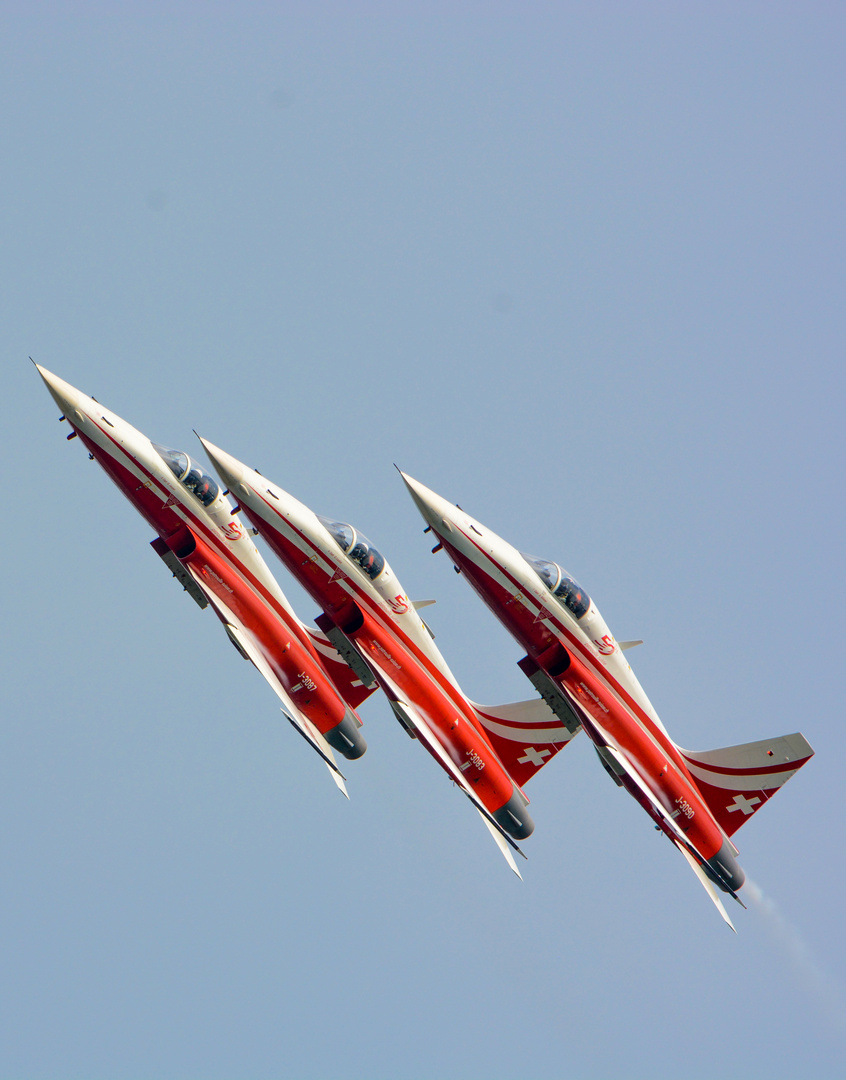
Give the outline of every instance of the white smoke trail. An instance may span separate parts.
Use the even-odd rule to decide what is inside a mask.
[[[846,993],[843,986],[833,975],[826,971],[815,957],[799,931],[787,921],[771,898],[765,895],[759,886],[747,877],[743,892],[744,898],[751,900],[755,908],[763,916],[767,930],[779,946],[783,949],[806,989],[816,1000],[837,1033],[846,1038]]]

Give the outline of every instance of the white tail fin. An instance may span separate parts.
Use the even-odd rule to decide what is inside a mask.
[[[495,706],[473,705],[477,717],[502,763],[517,784],[521,787],[558,753],[581,729],[571,732],[540,697],[526,701]]]
[[[812,757],[814,752],[802,734],[796,734],[708,751],[696,752],[679,749],[698,788],[709,808],[728,836],[732,835]]]

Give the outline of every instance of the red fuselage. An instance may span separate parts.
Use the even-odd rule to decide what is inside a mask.
[[[274,496],[257,490],[249,507],[244,501],[244,511],[272,549],[323,610],[327,618],[357,647],[391,702],[405,701],[421,716],[481,802],[494,816],[508,804],[514,806],[516,787],[477,720],[475,711],[452,677],[407,598],[396,588],[397,595],[386,601],[347,558],[329,534],[318,524],[322,536],[309,535],[313,528],[297,521]],[[513,818],[506,819],[505,830],[518,837],[529,835],[533,827],[524,807],[528,801],[521,791],[517,797],[523,827],[515,827]],[[438,754],[424,742],[437,761]]]
[[[551,595],[547,603],[536,599],[514,575],[485,548],[489,546],[462,530],[461,547],[452,538],[456,534],[442,531],[437,535],[452,560],[487,605],[529,654],[522,665],[529,672],[538,668],[545,672],[566,698],[591,740],[601,749],[609,744],[615,746],[628,760],[701,858],[707,862],[723,850],[727,839],[701,795],[677,747],[598,652],[576,635]],[[624,772],[615,776],[670,838],[673,832],[645,794]]]
[[[222,622],[228,624],[227,612],[232,612],[243,625],[295,706],[324,734],[336,728],[348,714],[347,702],[354,706],[368,695],[364,688],[352,689],[345,699],[338,693],[309,635],[275,592],[271,576],[237,518],[229,514],[219,526],[194,496],[171,481],[166,466],[143,435],[110,413],[111,421],[97,415],[103,410],[89,398],[94,407],[80,419],[69,410],[68,420],[95,459],[196,580]]]

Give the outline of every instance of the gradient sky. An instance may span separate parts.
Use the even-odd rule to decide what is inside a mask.
[[[270,1078],[374,1080],[841,1077],[846,1057],[843,746],[844,190],[845,7],[837,3],[585,4],[0,4],[0,318],[6,422],[0,822],[0,1075],[4,1078]],[[361,707],[370,751],[348,768],[349,804],[279,714],[274,694],[228,644],[217,620],[188,601],[149,548],[150,530],[67,433],[28,356],[100,400],[155,440],[201,455],[192,428],[268,475],[318,512],[353,522],[382,548],[412,599],[438,598],[425,617],[467,694],[485,703],[530,697],[517,647],[433,546],[393,466],[394,462],[523,549],[560,562],[588,588],[618,639],[645,638],[631,664],[678,743],[699,750],[802,730],[817,755],[738,836],[742,865],[764,896],[727,929],[685,863],[603,773],[587,740],[579,738],[528,786],[537,827],[519,883],[462,797],[376,696]],[[304,620],[318,612],[268,552],[268,562]]]

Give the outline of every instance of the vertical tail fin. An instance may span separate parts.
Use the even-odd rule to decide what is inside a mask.
[[[570,731],[552,711],[542,698],[498,706],[474,705],[476,715],[489,740],[504,766],[520,788],[527,782],[565,746],[581,728]]]
[[[781,737],[707,751],[695,752],[679,749],[704,800],[727,835],[731,836],[793,776],[815,753],[803,735],[796,733]]]

